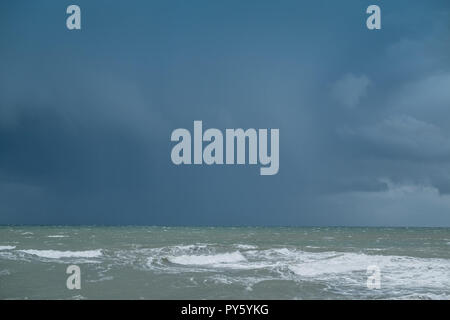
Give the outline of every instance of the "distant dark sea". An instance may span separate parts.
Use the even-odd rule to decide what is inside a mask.
[[[0,230],[0,299],[7,299],[450,299],[450,228],[283,228],[131,227],[14,227],[2,226]],[[68,265],[78,265],[81,272],[81,289],[69,290],[66,286]],[[367,283],[369,266],[376,266],[380,272],[380,289],[369,289]]]

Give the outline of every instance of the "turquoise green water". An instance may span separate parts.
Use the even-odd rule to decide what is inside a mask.
[[[141,227],[0,227],[0,299],[7,299],[450,299],[450,229],[445,228],[198,228]],[[66,268],[71,265],[79,265],[81,289],[68,290]],[[376,266],[380,272],[380,289],[367,288],[368,266]]]

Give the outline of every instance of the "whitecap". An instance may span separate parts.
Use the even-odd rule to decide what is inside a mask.
[[[168,260],[173,263],[185,265],[212,265],[234,263],[239,262],[246,261],[246,258],[238,251],[235,252],[218,254],[206,255],[184,255],[168,257]]]
[[[236,248],[244,250],[257,249],[257,246],[245,244],[236,244],[235,246]]]
[[[11,272],[7,269],[2,270],[0,272],[0,276],[6,276],[11,274]]]
[[[106,276],[102,277],[98,278],[100,279],[86,280],[86,282],[88,282],[93,283],[105,281],[109,281],[114,279],[114,277],[112,276]]]
[[[420,258],[404,256],[376,255],[371,255],[359,253],[351,253],[326,252],[317,254],[311,254],[295,264],[289,265],[289,269],[296,275],[302,278],[313,278],[317,280],[328,280],[335,279],[337,274],[342,278],[352,282],[359,283],[359,275],[366,276],[368,266],[374,265],[380,268],[382,276],[382,286],[386,287],[417,288],[429,287],[430,288],[447,288],[450,284],[450,260],[446,259],[430,258]]]
[[[5,246],[0,246],[0,250],[11,250],[16,248],[16,246],[4,245]]]
[[[19,251],[27,254],[34,255],[45,258],[55,259],[64,258],[93,258],[98,257],[102,255],[101,249],[94,250],[78,251],[69,251],[47,250],[37,250],[31,249],[29,250],[19,250]]]

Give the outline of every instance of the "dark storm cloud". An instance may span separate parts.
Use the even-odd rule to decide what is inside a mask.
[[[362,1],[336,2],[261,1],[257,3],[241,1],[213,2],[203,1],[137,2],[132,6],[117,2],[79,2],[83,16],[81,32],[65,30],[65,2],[32,3],[33,10],[25,10],[30,3],[1,4],[0,72],[0,223],[219,225],[450,225],[449,209],[450,103],[449,6],[446,1],[379,3],[383,11],[382,31],[368,31],[365,27],[365,8],[372,3]],[[203,120],[204,128],[280,128],[280,172],[272,177],[260,176],[257,166],[175,166],[170,162],[171,131],[180,127],[192,130],[193,120]]]

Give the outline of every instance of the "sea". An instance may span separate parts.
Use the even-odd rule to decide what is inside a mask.
[[[128,226],[118,227],[83,226],[0,226],[0,299],[450,299],[450,228],[368,228],[346,227],[155,227]],[[75,274],[69,266],[77,266],[79,273]],[[79,282],[79,289],[72,284]]]

